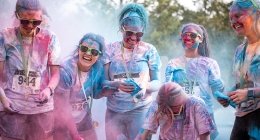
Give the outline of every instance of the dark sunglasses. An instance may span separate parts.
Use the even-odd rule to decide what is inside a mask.
[[[41,24],[42,20],[31,20],[23,19],[19,19],[21,24],[25,26],[31,23],[33,26],[39,26]]]
[[[201,35],[195,33],[189,32],[185,32],[187,33],[182,33],[181,36],[183,38],[188,36],[192,38],[193,39],[195,39],[199,36]]]
[[[98,56],[98,55],[102,54],[100,51],[92,48],[86,47],[88,46],[80,45],[80,49],[81,51],[86,53],[89,52],[94,56]]]
[[[143,36],[143,32],[138,32],[127,30],[126,31],[124,27],[122,27],[123,31],[125,32],[126,36],[132,36],[134,34],[139,38]]]

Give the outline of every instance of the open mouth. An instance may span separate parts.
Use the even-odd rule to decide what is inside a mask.
[[[243,25],[238,23],[234,23],[232,26],[235,30],[239,30],[243,29]]]
[[[184,44],[187,45],[193,45],[194,43],[194,41],[188,40],[184,40]]]
[[[92,58],[87,56],[83,56],[83,60],[88,61],[92,61]]]

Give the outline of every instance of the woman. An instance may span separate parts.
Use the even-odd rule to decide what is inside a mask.
[[[119,20],[120,30],[123,36],[123,40],[111,44],[107,46],[105,60],[105,75],[107,80],[105,86],[114,90],[113,94],[103,95],[107,97],[106,126],[106,136],[107,140],[124,139],[134,139],[142,125],[144,117],[152,100],[151,93],[159,89],[160,83],[158,79],[159,68],[161,64],[157,50],[154,46],[145,42],[141,41],[144,32],[147,26],[148,18],[147,14],[143,6],[138,4],[132,3],[134,4],[129,4],[122,9],[119,16]]]
[[[211,99],[212,96],[211,93],[222,92],[224,88],[221,80],[219,67],[216,61],[210,58],[209,59],[208,37],[207,33],[204,27],[200,25],[193,23],[189,23],[182,26],[181,32],[181,37],[182,45],[184,49],[184,56],[170,60],[166,69],[165,78],[166,76],[166,82],[171,81],[177,82],[179,84],[184,88],[185,92],[189,95],[197,96],[203,99],[207,106],[207,108],[213,120],[214,120],[213,109],[213,103]],[[217,131],[211,134],[211,139],[215,139],[218,133]]]
[[[143,126],[142,134],[136,139],[146,140],[151,138],[151,134],[155,134],[160,125],[160,140],[197,140],[198,138],[201,140],[210,140],[210,133],[215,130],[215,126],[211,117],[206,107],[204,102],[199,98],[194,96],[188,96],[184,91],[181,86],[177,84],[172,82],[168,82],[163,85],[160,89],[155,102],[151,106],[147,114],[145,122]]]
[[[3,94],[3,90],[0,96],[4,109],[0,109],[0,135],[2,136],[2,140],[10,139],[43,140],[49,140],[53,139],[53,107],[53,92],[59,81],[59,67],[60,63],[59,60],[60,48],[59,43],[55,35],[51,32],[45,29],[39,28],[42,22],[43,8],[38,0],[17,0],[16,4],[15,15],[20,22],[18,27],[10,28],[0,32],[0,87],[5,90]]]
[[[243,43],[237,48],[234,59],[234,72],[236,79],[236,85],[233,91],[227,94],[233,101],[237,103],[237,110],[235,114],[236,116],[235,122],[233,128],[230,139],[233,140],[240,140],[251,139],[260,140],[260,118],[259,120],[260,112],[260,49],[260,30],[259,26],[260,18],[260,2],[257,0],[235,0],[230,8],[229,16],[231,25],[235,32],[239,35],[245,37],[244,43]]]
[[[104,38],[96,34],[88,33],[82,37],[74,53],[69,59],[64,62],[61,68],[61,79],[56,91],[55,96],[55,139],[60,140],[64,140],[71,139],[75,140],[79,139],[90,140],[96,140],[97,138],[93,125],[91,117],[91,112],[92,100],[94,96],[95,98],[100,91],[101,93],[102,85],[102,79],[104,76],[104,72],[103,63],[101,63],[101,58],[104,47]],[[70,133],[71,137],[68,135]]]

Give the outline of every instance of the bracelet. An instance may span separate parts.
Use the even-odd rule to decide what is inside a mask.
[[[48,87],[51,93],[50,95],[51,97],[54,93],[54,92],[52,88],[48,86],[47,89]]]

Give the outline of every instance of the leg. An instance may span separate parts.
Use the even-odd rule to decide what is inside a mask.
[[[83,140],[97,140],[97,137],[95,129],[93,125],[93,122],[90,114],[87,114],[82,121],[78,124],[77,125],[77,129],[79,133],[79,135],[83,138],[85,139]]]
[[[96,133],[94,129],[89,129],[91,130],[79,131],[79,135],[83,138],[85,139],[83,140],[97,140],[97,136]]]
[[[0,129],[2,140],[25,140],[25,131],[27,124],[27,115],[25,115],[14,113],[11,114],[6,112],[0,112]]]
[[[51,112],[48,112],[37,114],[30,115],[29,122],[29,127],[27,129],[27,139],[25,140],[53,140],[54,121],[53,111],[49,111]]]
[[[247,125],[246,118],[244,118],[245,116],[243,117],[236,117],[234,125],[231,133],[230,140],[248,140],[249,138],[248,134],[247,133]]]
[[[105,123],[106,136],[106,140],[121,140],[126,138],[126,136],[124,136],[124,132],[125,128],[123,124],[123,115],[120,113],[115,112],[107,109],[106,114],[105,120],[106,124]]]
[[[248,134],[250,138],[250,140],[252,139],[253,140],[260,140],[260,118],[259,120],[260,113],[260,109],[258,109],[252,112],[247,115],[248,117]]]
[[[69,140],[70,138],[70,136],[66,128],[56,128],[58,127],[54,128],[54,132],[53,139],[56,140]]]
[[[142,109],[137,109],[127,113],[129,113],[128,115],[130,116],[126,117],[129,121],[127,123],[127,133],[130,140],[136,139],[135,138],[141,129],[147,112],[148,110],[148,108],[140,108]]]

